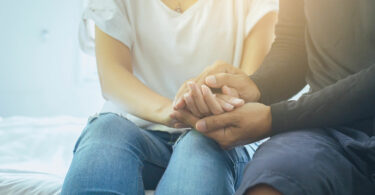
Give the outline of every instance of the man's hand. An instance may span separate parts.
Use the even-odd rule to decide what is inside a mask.
[[[259,90],[255,83],[251,80],[249,76],[245,74],[237,74],[223,73],[219,73],[217,74],[208,76],[205,80],[205,84],[211,88],[217,88],[222,89],[222,93],[228,95],[232,96],[236,95],[247,103],[248,102],[256,102],[259,100],[261,95]]]
[[[239,145],[244,145],[261,139],[270,136],[271,126],[272,122],[271,111],[270,107],[259,103],[248,103],[241,107],[231,112],[227,112],[220,115],[216,115],[207,117],[200,120],[196,123],[196,129],[208,137],[213,139],[224,149],[229,149]],[[195,120],[190,117],[191,123]],[[185,116],[179,116],[182,117],[187,117]]]

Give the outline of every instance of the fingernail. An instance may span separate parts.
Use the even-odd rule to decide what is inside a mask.
[[[194,86],[194,82],[190,81],[188,83],[189,88],[192,89]]]
[[[233,105],[226,103],[225,102],[224,106],[226,110],[231,110],[235,107]]]
[[[205,94],[209,93],[209,90],[207,86],[206,85],[202,85],[201,88],[203,93],[207,93]]]
[[[229,89],[225,84],[222,89],[224,93],[225,92],[228,92]]]
[[[244,102],[244,100],[236,98],[234,98],[230,101],[234,104],[243,104]]]
[[[206,122],[203,120],[201,120],[197,122],[196,125],[197,130],[202,131],[206,131],[207,126],[206,128]]]
[[[206,80],[207,84],[214,85],[216,84],[216,80],[215,76],[211,76],[213,75],[206,77]]]

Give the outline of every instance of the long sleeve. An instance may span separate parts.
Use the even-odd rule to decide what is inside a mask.
[[[297,101],[284,101],[271,105],[272,115],[272,128],[275,133],[287,130],[291,130],[324,127],[333,127],[347,125],[351,126],[351,125],[359,122],[368,120],[371,124],[375,116],[375,64],[368,68],[339,81],[336,83],[309,95],[304,95]]]
[[[305,32],[306,26],[304,11],[304,3],[300,0],[281,0],[280,5],[279,20],[276,26],[276,39],[268,55],[259,70],[251,76],[252,79],[256,84],[260,90],[261,94],[261,103],[270,104],[287,99],[294,95],[306,85],[305,77],[306,75],[308,65],[307,61],[305,43]]]

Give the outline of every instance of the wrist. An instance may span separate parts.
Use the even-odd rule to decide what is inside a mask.
[[[164,98],[166,99],[159,100],[156,107],[148,113],[149,115],[149,120],[152,122],[160,124],[165,125],[167,126],[171,120],[170,115],[172,112],[173,111],[172,102],[171,100]]]
[[[267,135],[270,135],[271,134],[272,126],[272,117],[271,106],[265,106],[265,129],[264,129]]]
[[[245,103],[252,102],[259,102],[260,98],[261,98],[261,94],[260,90],[254,81],[250,78],[248,78],[249,82],[249,91],[248,95],[245,100],[247,102]]]

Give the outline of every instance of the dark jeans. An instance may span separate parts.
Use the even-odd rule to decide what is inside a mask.
[[[241,195],[249,189],[259,184],[268,184],[286,195],[375,195],[375,136],[370,137],[366,134],[358,130],[346,128],[341,129],[320,129],[302,130],[276,135],[259,147],[254,156],[252,161],[246,167],[240,188],[236,194]]]

